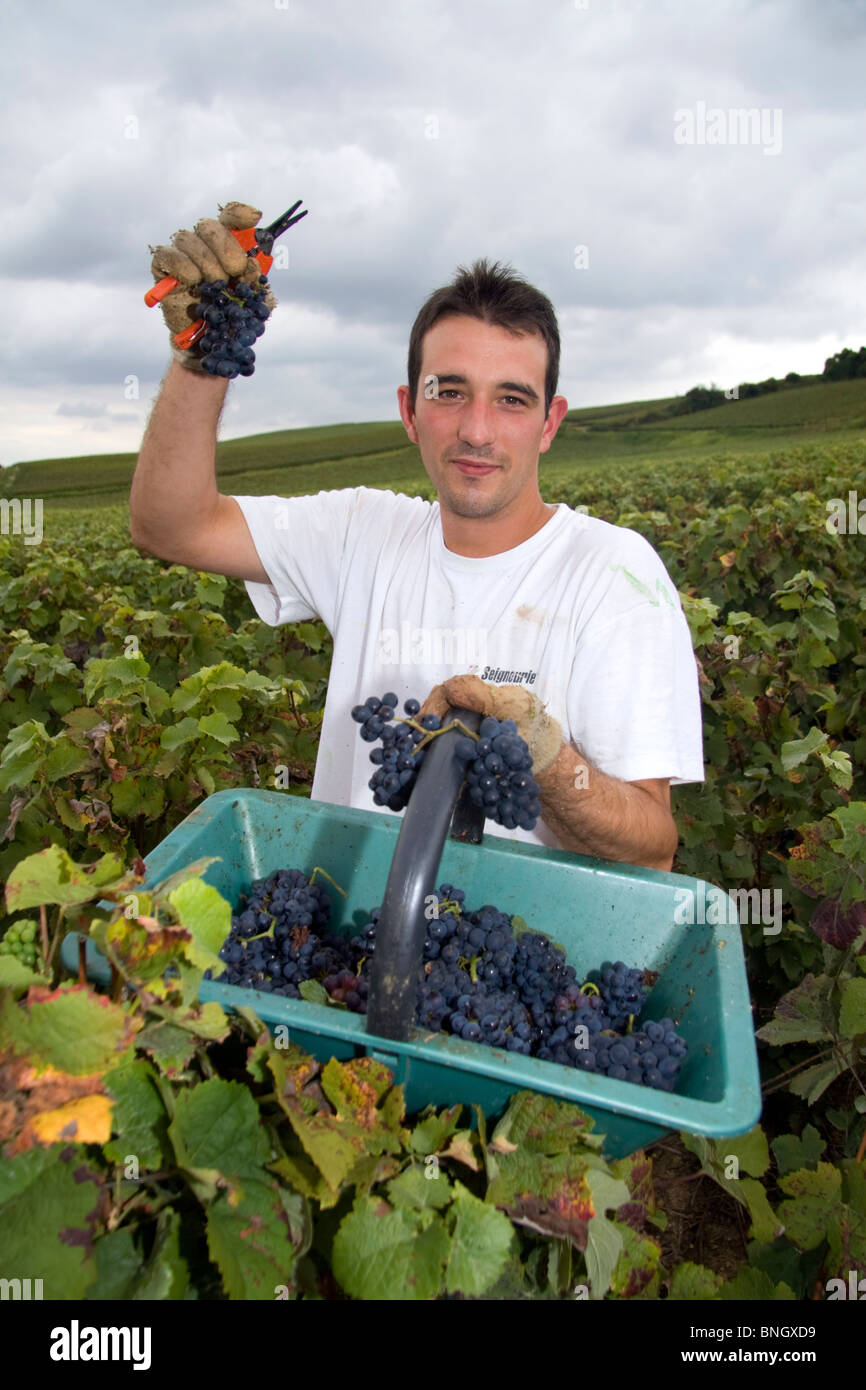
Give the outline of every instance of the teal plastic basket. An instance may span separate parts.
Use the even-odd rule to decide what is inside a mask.
[[[614,959],[659,973],[642,1018],[673,1018],[689,1048],[673,1094],[418,1029],[409,1042],[399,1042],[368,1035],[364,1015],[205,980],[199,996],[227,1007],[251,1006],[272,1031],[285,1024],[291,1041],[322,1060],[369,1054],[388,1066],[404,1089],[409,1112],[433,1105],[479,1104],[488,1116],[497,1116],[515,1092],[528,1088],[578,1105],[594,1118],[608,1157],[622,1157],[675,1129],[716,1137],[734,1136],[753,1127],[761,1113],[759,1074],[741,937],[735,905],[729,898],[731,925],[689,925],[676,922],[677,890],[700,891],[694,878],[601,861],[488,835],[479,846],[447,839],[437,880],[463,887],[470,910],[490,903],[556,939],[580,976]],[[146,888],[202,857],[220,856],[202,876],[235,906],[253,881],[281,868],[324,869],[348,894],[347,902],[324,880],[333,905],[332,929],[355,935],[382,900],[401,823],[400,817],[346,808],[266,790],[223,790],[207,798],[146,857]],[[76,938],[67,938],[65,956],[73,964]]]

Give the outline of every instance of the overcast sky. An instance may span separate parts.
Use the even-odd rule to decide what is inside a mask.
[[[232,384],[223,437],[301,425],[394,418],[412,319],[429,292],[479,255],[507,261],[554,300],[562,336],[561,392],[573,407],[682,392],[700,381],[725,386],[791,370],[820,371],[827,354],[866,341],[866,114],[866,0],[374,0],[159,0],[133,7],[106,0],[44,0],[4,12],[2,290],[8,325],[0,340],[0,462],[135,449],[169,353],[162,315],[142,302],[151,278],[149,249],[234,197],[262,207],[267,223],[300,197],[310,214],[284,237],[290,265],[271,272],[280,307],[258,345],[255,377]],[[762,111],[762,122],[740,124],[739,110]]]

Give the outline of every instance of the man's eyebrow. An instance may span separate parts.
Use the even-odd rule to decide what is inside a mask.
[[[495,389],[523,394],[532,401],[537,403],[540,399],[538,393],[528,384],[510,381],[498,382]],[[468,385],[468,379],[463,375],[454,373],[444,374],[432,374],[439,385]]]

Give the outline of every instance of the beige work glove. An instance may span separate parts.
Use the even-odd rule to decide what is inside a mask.
[[[221,207],[218,219],[204,218],[196,223],[194,231],[182,229],[173,234],[171,245],[150,247],[152,254],[151,270],[157,282],[169,274],[178,280],[178,286],[159,303],[172,337],[171,348],[175,359],[190,370],[204,372],[195,349],[182,350],[173,342],[174,334],[188,327],[198,316],[198,299],[189,289],[202,281],[238,279],[257,286],[261,275],[260,267],[241,247],[230,232],[256,226],[262,217],[261,211],[245,203],[232,201]],[[272,309],[276,302],[269,288],[264,300]]]
[[[431,712],[442,718],[448,709],[461,707],[503,720],[515,720],[520,735],[527,744],[533,763],[533,776],[542,773],[554,762],[563,741],[561,725],[546,710],[538,696],[519,685],[491,685],[474,675],[466,674],[450,678],[433,690],[424,703],[418,717]]]

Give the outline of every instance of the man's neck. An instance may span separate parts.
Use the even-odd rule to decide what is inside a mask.
[[[529,539],[545,526],[557,510],[555,505],[545,504],[539,495],[536,504],[529,513],[523,506],[513,514],[501,512],[489,517],[476,518],[459,515],[446,509],[439,503],[444,544],[449,551],[468,558],[485,558],[513,549]]]

